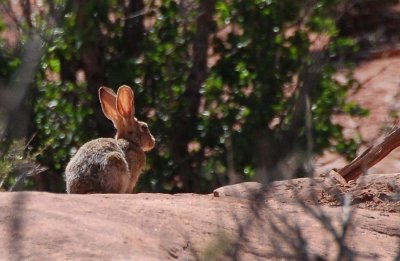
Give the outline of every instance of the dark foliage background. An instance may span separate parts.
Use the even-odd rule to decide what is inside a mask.
[[[355,104],[345,102],[348,90],[359,87],[352,77],[350,58],[358,53],[357,41],[363,42],[351,34],[357,28],[357,10],[379,1],[312,0],[308,1],[270,0],[190,1],[117,0],[97,1],[91,0],[21,1],[1,1],[0,80],[0,169],[1,187],[6,188],[34,189],[61,192],[65,190],[63,171],[69,159],[84,142],[102,136],[113,136],[113,126],[102,114],[97,95],[98,88],[104,85],[116,89],[123,84],[131,85],[135,91],[137,117],[148,123],[157,140],[157,147],[148,154],[148,165],[136,191],[178,192],[208,192],[218,186],[245,180],[274,180],[303,176],[312,172],[312,157],[326,149],[333,149],[353,159],[360,138],[344,139],[341,126],[331,122],[331,115],[344,113],[362,117],[368,113]],[[394,1],[383,1],[382,10]],[[335,75],[340,71],[344,79],[339,81]],[[22,179],[28,171],[32,177]]]

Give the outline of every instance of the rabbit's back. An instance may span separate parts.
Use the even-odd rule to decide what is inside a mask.
[[[66,174],[67,192],[70,193],[121,193],[125,192],[129,182],[130,175],[127,162],[125,158],[124,152],[118,145],[117,140],[110,138],[100,138],[95,140],[90,141],[83,145],[71,159],[66,168],[65,176]]]

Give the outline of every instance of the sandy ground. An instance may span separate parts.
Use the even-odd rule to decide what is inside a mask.
[[[396,202],[400,185],[400,174],[392,175],[369,175],[369,179],[347,188],[338,185],[330,178],[319,178],[312,180],[306,178],[277,182],[266,188],[257,183],[245,183],[221,188],[209,195],[187,194],[168,195],[164,194],[113,194],[73,195],[32,192],[3,192],[0,197],[0,260],[217,260],[263,260],[270,259],[319,260],[344,260],[338,257],[339,253],[351,253],[356,261],[368,258],[375,260],[395,260],[400,257],[400,204],[385,207],[384,203]],[[343,207],[344,190],[352,190],[350,204],[354,207]],[[383,208],[361,206],[368,203],[379,204]],[[378,192],[370,188],[379,186],[386,187]],[[347,248],[343,248],[338,242],[346,242]],[[339,239],[346,230],[344,241]],[[369,196],[356,196],[367,192]],[[374,183],[368,188],[363,185]],[[348,230],[344,229],[349,222]]]

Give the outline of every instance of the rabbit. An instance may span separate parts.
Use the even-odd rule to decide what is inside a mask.
[[[66,187],[67,193],[81,194],[92,193],[131,193],[138,179],[145,164],[146,159],[145,152],[149,151],[155,147],[155,140],[149,130],[148,125],[144,122],[139,121],[134,117],[135,113],[134,106],[134,91],[129,87],[125,85],[118,88],[117,95],[112,89],[105,87],[100,87],[99,92],[99,97],[103,113],[107,119],[112,121],[117,131],[115,138],[99,138],[88,142],[82,145],[66,166],[65,174],[66,178]]]

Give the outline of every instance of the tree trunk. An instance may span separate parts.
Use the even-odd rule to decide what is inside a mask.
[[[81,63],[86,76],[87,85],[87,89],[92,98],[90,106],[94,109],[94,116],[92,121],[88,124],[95,134],[97,132],[101,135],[105,135],[109,136],[113,133],[108,124],[100,124],[105,121],[105,119],[98,101],[98,90],[100,86],[104,85],[106,81],[105,76],[105,36],[101,34],[99,26],[98,27],[90,26],[93,27],[91,34],[96,34],[96,37],[91,37],[84,40],[80,51]],[[73,8],[76,8],[76,26],[78,31],[83,32],[87,31],[88,24],[94,23],[90,21],[91,17],[90,12],[92,11],[89,7],[88,9],[89,3],[82,3],[78,0],[75,0]]]
[[[322,70],[327,61],[326,49],[312,52],[311,57],[312,61],[311,65],[305,66],[300,75],[298,85],[298,97],[294,102],[290,111],[292,118],[289,127],[282,131],[259,127],[254,130],[254,137],[256,137],[254,147],[256,150],[254,157],[255,167],[255,180],[268,183],[274,181],[299,177],[303,177],[312,171],[310,162],[313,150],[311,114],[311,100],[317,91],[322,75]],[[306,142],[299,139],[299,131],[303,129],[306,131]]]
[[[209,38],[212,31],[213,23],[213,15],[215,7],[215,0],[202,0],[200,3],[196,24],[197,31],[193,43],[193,48],[192,67],[188,79],[185,92],[183,93],[181,106],[178,110],[172,117],[172,122],[176,125],[171,133],[172,141],[172,158],[176,169],[175,174],[181,178],[183,185],[182,190],[196,192],[200,191],[199,180],[199,165],[197,165],[193,155],[188,151],[188,144],[193,138],[198,121],[198,113],[201,96],[200,91],[202,85],[206,79],[207,75],[207,53],[209,46]]]
[[[144,34],[143,15],[138,15],[134,17],[129,17],[129,15],[137,13],[144,9],[144,4],[142,0],[130,0],[128,5],[125,11],[125,15],[126,19],[123,31],[123,40],[127,57],[135,57],[139,55],[141,51],[141,46]]]

